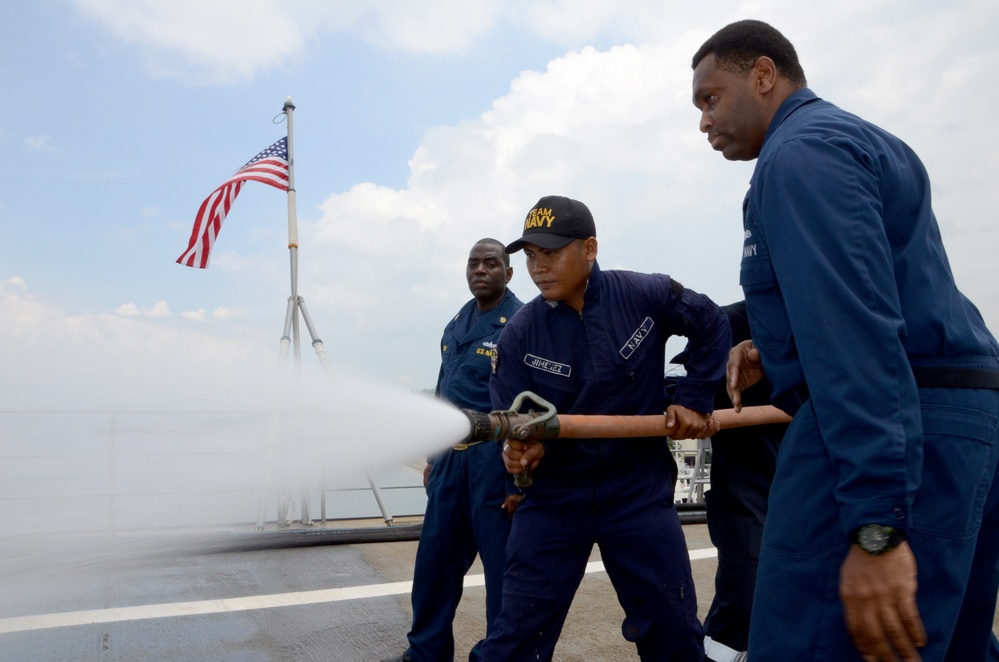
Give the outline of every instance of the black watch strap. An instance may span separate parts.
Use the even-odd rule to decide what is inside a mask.
[[[883,554],[899,546],[906,538],[904,530],[877,524],[870,524],[857,528],[854,532],[852,541],[867,553],[874,555]]]

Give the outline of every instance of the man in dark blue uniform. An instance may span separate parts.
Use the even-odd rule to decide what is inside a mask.
[[[740,21],[718,31],[693,56],[693,100],[711,146],[730,160],[758,159],[743,206],[745,244],[740,277],[749,313],[752,341],[738,346],[729,365],[729,391],[738,408],[740,390],[766,373],[774,404],[794,416],[781,447],[763,538],[749,642],[750,660],[917,660],[920,647],[926,660],[999,660],[992,624],[999,587],[999,441],[999,347],[976,308],[955,285],[931,205],[928,175],[918,157],[897,137],[822,100],[809,90],[794,48],[775,28],[758,21]]]
[[[781,441],[787,428],[783,412],[772,410],[769,417],[772,422],[738,427],[725,427],[711,436],[711,458],[710,489],[704,494],[710,539],[718,551],[718,563],[715,576],[715,593],[704,621],[705,649],[708,658],[716,662],[736,662],[748,646],[749,627],[762,534],[766,519],[768,499]],[[744,301],[721,307],[728,319],[734,344],[750,339],[749,324]],[[743,391],[741,399],[743,407],[767,407],[770,403],[769,384],[764,380]],[[724,381],[719,384],[715,397],[715,411],[730,410],[732,406]]]
[[[761,539],[766,517],[770,487],[774,476],[779,448],[790,418],[786,413],[770,405],[769,384],[763,379],[741,393],[742,406],[737,414],[734,410],[724,380],[720,381],[715,393],[713,417],[722,428],[711,436],[711,458],[710,487],[704,494],[709,534],[718,556],[714,595],[704,622],[704,646],[707,659],[713,662],[745,662]],[[741,301],[721,307],[730,325],[733,343],[738,344],[751,338],[745,303]],[[676,376],[668,373],[666,377],[666,404],[672,404],[678,381]],[[670,360],[671,364],[687,362],[686,354],[682,353]]]
[[[507,439],[503,450],[507,469],[518,476],[529,466],[534,483],[526,488],[511,529],[500,616],[482,648],[483,659],[492,662],[550,661],[565,618],[595,543],[626,616],[622,629],[625,638],[635,643],[642,661],[703,660],[702,638],[688,554],[673,500],[677,469],[666,437],[647,439],[578,439],[529,444]],[[689,337],[687,371],[666,414],[667,427],[678,438],[702,437],[714,431],[710,417],[715,386],[722,377],[731,342],[727,322],[715,303],[664,275],[601,270],[596,262],[597,244],[594,220],[584,203],[555,195],[542,198],[526,216],[523,238],[507,246],[507,252],[525,251],[528,271],[542,294],[527,304],[507,326],[499,340],[495,371],[490,387],[493,409],[507,409],[520,392],[530,391],[553,404],[560,414],[663,415],[665,343],[672,334]]]
[[[424,475],[428,501],[416,557],[412,596],[413,618],[408,651],[393,660],[403,662],[440,662],[454,660],[453,619],[462,594],[464,576],[478,554],[481,558],[486,582],[486,612],[487,634],[492,630],[500,605],[506,539],[519,496],[514,494],[497,444],[492,443],[460,444],[429,459]],[[482,411],[491,410],[488,386],[496,343],[506,324],[524,304],[506,287],[513,273],[503,244],[495,239],[480,239],[470,251],[466,269],[467,283],[474,298],[465,304],[444,330],[441,342],[441,365],[435,394],[461,408]],[[469,660],[479,660],[479,642],[469,654]]]

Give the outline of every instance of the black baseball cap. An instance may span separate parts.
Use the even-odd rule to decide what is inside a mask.
[[[561,196],[544,196],[534,205],[525,218],[523,236],[506,247],[506,253],[511,254],[521,250],[525,244],[533,244],[546,249],[560,249],[575,239],[584,239],[596,236],[595,224],[591,212],[582,202]]]

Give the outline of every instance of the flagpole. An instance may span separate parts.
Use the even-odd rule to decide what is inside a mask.
[[[289,306],[293,311],[297,309],[300,300],[298,293],[298,242],[297,219],[297,195],[295,187],[294,170],[293,115],[295,108],[291,97],[287,97],[282,110],[286,116],[287,122],[288,172],[289,177],[287,194],[288,208],[288,244],[290,256],[291,296],[289,300]],[[294,313],[291,317],[294,354],[296,369],[300,369],[301,356],[300,347],[300,329],[298,315]],[[288,329],[284,332],[287,336]]]
[[[291,97],[287,97],[283,108],[288,124],[287,140],[289,169],[288,170],[289,183],[288,192],[288,226],[291,276],[291,293],[289,308],[300,313],[312,340],[312,344],[322,368],[327,375],[332,375],[332,370],[324,344],[318,337],[304,300],[298,293],[298,239],[296,194],[294,170],[293,117],[294,106]],[[300,363],[300,338],[298,314],[293,314],[294,341],[296,364]]]

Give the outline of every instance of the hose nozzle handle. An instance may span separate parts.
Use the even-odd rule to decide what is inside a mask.
[[[518,395],[508,410],[498,410],[488,413],[465,409],[461,410],[469,417],[471,428],[465,443],[509,438],[523,441],[534,442],[558,437],[560,428],[554,405],[533,393],[526,390]],[[534,483],[529,466],[522,473],[514,475],[514,484],[521,488],[529,486]],[[527,400],[542,408],[538,413],[532,409],[525,413],[518,412]]]

